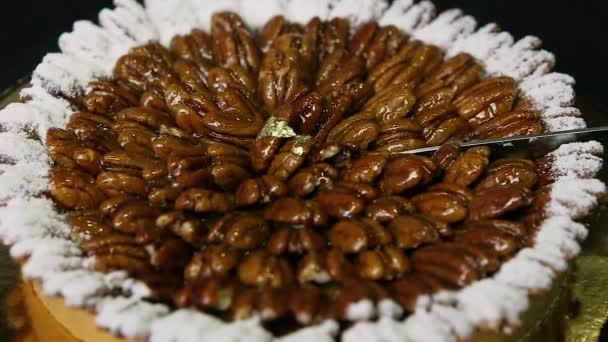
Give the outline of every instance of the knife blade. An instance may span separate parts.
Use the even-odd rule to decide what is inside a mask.
[[[602,127],[587,128],[555,132],[526,136],[521,136],[498,139],[486,140],[478,140],[458,143],[461,148],[469,148],[477,146],[487,146],[491,148],[494,155],[507,156],[528,156],[536,158],[540,157],[556,149],[563,144],[574,142],[585,142],[593,140],[598,141],[604,145],[608,145],[608,126],[600,126]],[[432,153],[438,150],[442,146],[432,146],[400,152],[397,154],[419,154]]]

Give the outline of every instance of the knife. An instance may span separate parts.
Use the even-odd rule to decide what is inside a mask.
[[[603,145],[608,145],[608,126],[600,126],[602,127],[587,128],[547,133],[543,134],[487,140],[478,140],[458,143],[461,148],[469,148],[477,146],[487,146],[492,149],[493,155],[508,156],[528,156],[536,158],[541,157],[548,153],[553,151],[563,144],[574,142],[585,142],[593,140],[599,141]],[[419,154],[432,153],[438,150],[442,146],[432,146],[400,152],[396,154]]]

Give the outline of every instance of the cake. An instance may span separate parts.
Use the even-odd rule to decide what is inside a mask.
[[[23,102],[10,105],[1,112],[0,237],[11,246],[11,255],[22,264],[28,306],[34,315],[33,328],[63,332],[61,339],[100,340],[108,336],[92,327],[92,321],[118,338],[158,341],[222,340],[229,341],[334,341],[440,341],[501,339],[546,331],[541,328],[560,326],[567,301],[567,271],[588,231],[577,221],[589,214],[606,188],[595,176],[601,167],[602,146],[599,142],[569,143],[542,157],[497,158],[487,145],[462,150],[457,143],[586,127],[579,111],[574,106],[573,78],[552,71],[554,58],[534,36],[516,41],[492,23],[477,29],[475,20],[456,9],[436,15],[431,2],[352,0],[320,1],[146,1],[116,0],[116,8],[101,10],[98,25],[82,20],[58,40],[62,53],[49,53],[34,71],[30,87],[21,91]],[[411,155],[407,150],[442,145],[433,155]]]

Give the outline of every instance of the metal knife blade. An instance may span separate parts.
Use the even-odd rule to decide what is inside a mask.
[[[573,142],[585,142],[593,140],[598,141],[604,145],[608,145],[608,126],[602,126],[600,127],[588,128],[556,132],[526,136],[511,137],[502,139],[486,140],[479,140],[467,142],[463,142],[459,144],[462,148],[469,148],[477,146],[488,146],[492,149],[493,155],[508,156],[527,156],[537,158],[542,156],[558,148],[560,145]],[[419,154],[432,153],[439,149],[439,145],[400,152],[397,154]]]

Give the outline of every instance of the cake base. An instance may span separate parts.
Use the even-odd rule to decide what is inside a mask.
[[[81,309],[70,308],[64,304],[63,298],[45,296],[39,283],[27,281],[24,281],[21,286],[30,319],[31,331],[31,337],[33,337],[33,341],[51,341],[74,342],[82,341],[91,342],[126,342],[127,340],[120,338],[98,328],[95,322],[95,316],[89,312]]]
[[[40,284],[36,282],[24,281],[21,286],[27,308],[31,321],[31,341],[98,342],[127,342],[126,341],[98,328],[95,323],[95,316],[88,311],[67,307],[64,303],[63,298],[44,296]],[[469,341],[475,342],[512,341],[563,341],[571,295],[571,272],[566,272],[556,279],[552,288],[548,291],[531,296],[529,308],[521,317],[522,325],[511,334],[501,333],[490,329],[477,331]]]

